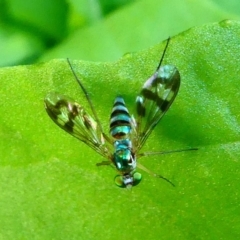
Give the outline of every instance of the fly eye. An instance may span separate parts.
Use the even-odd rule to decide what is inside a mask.
[[[135,186],[139,184],[142,178],[142,175],[138,172],[134,172],[133,177],[133,186]]]
[[[124,185],[123,179],[123,176],[119,175],[116,175],[114,179],[115,184],[119,187],[123,188],[127,187]]]

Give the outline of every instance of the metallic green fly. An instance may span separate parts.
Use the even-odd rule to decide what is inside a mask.
[[[104,132],[91,100],[85,88],[73,69],[69,59],[67,59],[71,70],[74,75],[76,80],[81,88],[90,106],[93,116],[87,113],[82,106],[70,98],[66,96],[56,93],[49,93],[45,98],[45,107],[48,114],[57,125],[89,146],[106,159],[108,159],[96,165],[113,165],[118,172],[114,182],[120,187],[125,187],[129,188],[136,185],[140,182],[142,177],[140,173],[136,171],[137,167],[147,172],[156,177],[162,178],[174,186],[174,184],[166,178],[152,172],[139,163],[137,159],[143,156],[157,154],[163,154],[168,152],[139,153],[144,144],[152,131],[169,108],[174,100],[178,92],[180,84],[180,75],[178,69],[172,65],[167,65],[161,66],[162,62],[170,40],[170,37],[167,42],[158,66],[155,72],[144,84],[139,94],[136,99],[136,119],[130,115],[123,98],[119,96],[115,98],[110,118],[110,136],[106,135]],[[177,150],[169,152],[178,152],[184,150]]]

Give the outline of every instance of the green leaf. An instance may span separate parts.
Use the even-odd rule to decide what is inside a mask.
[[[47,52],[40,58],[45,61],[54,58],[64,58],[68,57],[78,59],[96,61],[105,61],[116,60],[126,53],[131,52],[139,51],[145,48],[148,48],[171,36],[173,36],[193,26],[197,26],[211,22],[220,21],[224,19],[240,19],[240,17],[208,0],[197,1],[181,0],[170,0],[166,1],[152,0],[140,0],[132,3],[119,10],[93,25],[86,28],[82,28],[73,33],[61,44]]]
[[[6,11],[2,13],[7,15],[4,18],[8,19],[8,23],[15,24],[15,27],[32,33],[36,35],[41,39],[48,38],[48,41],[58,41],[62,39],[66,34],[66,20],[68,7],[66,2],[61,0],[50,0],[45,2],[40,0],[31,1],[29,0],[22,1],[20,0],[9,0],[3,5],[3,9]]]
[[[105,160],[87,146],[63,131],[53,123],[44,110],[43,99],[48,92],[57,91],[70,96],[75,99],[89,111],[89,107],[69,68],[66,59],[59,59],[36,65],[0,69],[1,89],[0,119],[1,123],[0,135],[2,140],[0,154],[0,220],[1,224],[0,235],[3,239],[159,239],[238,239],[240,230],[239,189],[240,172],[239,168],[240,146],[239,138],[240,128],[239,101],[240,97],[239,84],[240,62],[240,22],[228,21],[193,28],[172,38],[163,63],[173,64],[178,68],[181,75],[181,84],[180,91],[172,107],[156,128],[144,147],[144,151],[171,150],[198,146],[198,151],[186,152],[143,158],[138,161],[155,172],[163,175],[176,184],[175,188],[166,182],[150,176],[143,171],[143,181],[130,191],[116,187],[113,181],[116,172],[110,167],[96,167],[95,163]],[[130,111],[133,112],[135,98],[144,82],[155,70],[165,45],[165,41],[147,50],[133,54],[127,54],[116,62],[110,63],[97,63],[71,60],[74,69],[88,91],[106,132],[108,132],[109,118],[114,98],[119,94],[123,96]]]
[[[17,64],[35,57],[39,54],[44,51],[45,48],[40,40],[34,36],[23,31],[15,28],[9,27],[5,27],[4,29],[0,28],[0,40],[1,52],[0,67]]]

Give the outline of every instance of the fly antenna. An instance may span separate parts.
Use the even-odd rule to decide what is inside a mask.
[[[69,58],[67,58],[67,61],[74,76],[77,82],[81,88],[90,106],[92,112],[101,132],[102,134],[103,132],[103,131],[102,127],[101,122],[100,122],[94,107],[93,106],[92,102],[89,95],[87,91],[78,77],[73,69],[73,68],[70,62]]]

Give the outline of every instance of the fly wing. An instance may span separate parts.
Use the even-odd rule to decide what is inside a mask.
[[[136,99],[136,109],[137,113],[136,126],[136,131],[137,135],[135,140],[136,152],[140,150],[151,133],[154,128],[169,108],[174,100],[178,92],[180,84],[180,76],[179,72],[175,66],[171,65],[167,65],[163,66],[159,66],[157,70],[144,84],[140,93]]]
[[[111,159],[111,153],[109,141],[101,131],[101,127],[97,123],[84,109],[82,106],[69,97],[55,93],[49,93],[45,98],[44,103],[45,101],[45,107],[48,114],[55,123],[60,127],[73,136],[77,138],[81,141],[85,143],[92,148],[97,152],[106,158]]]

